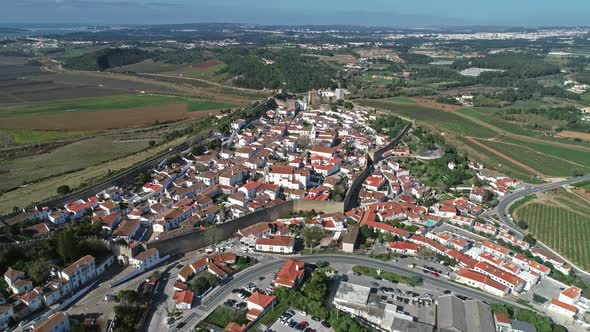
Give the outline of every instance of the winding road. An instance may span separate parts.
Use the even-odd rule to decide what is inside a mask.
[[[524,308],[523,306],[506,298],[500,298],[478,290],[455,283],[451,282],[444,278],[437,278],[403,266],[401,263],[391,262],[386,262],[363,256],[349,255],[329,255],[315,254],[317,255],[285,257],[272,257],[234,276],[234,278],[219,287],[210,294],[204,298],[201,305],[193,309],[191,313],[182,321],[184,323],[181,329],[175,328],[171,331],[191,330],[203,319],[209,315],[215,308],[221,305],[234,288],[239,288],[254,281],[259,277],[279,270],[286,258],[294,258],[312,264],[322,261],[326,261],[334,264],[361,265],[409,276],[419,277],[429,284],[444,289],[489,303],[500,302],[506,303],[511,305]]]

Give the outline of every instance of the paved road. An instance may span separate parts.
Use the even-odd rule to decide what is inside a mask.
[[[390,262],[386,262],[362,256],[344,255],[317,255],[294,257],[307,263],[316,263],[320,261],[327,261],[331,263],[335,263],[353,265],[362,265],[380,269],[385,271],[393,272],[409,276],[415,276],[420,277],[430,284],[443,289],[447,289],[460,294],[489,303],[498,302],[503,302],[514,306],[523,307],[520,305],[507,299],[499,298],[477,290],[451,282],[444,278],[437,278],[409,268],[403,267],[400,263]],[[206,297],[201,305],[193,309],[191,313],[183,320],[185,324],[182,328],[184,330],[192,330],[200,320],[208,316],[217,306],[221,305],[234,288],[239,288],[251,282],[253,282],[260,276],[275,272],[280,268],[286,259],[291,257],[275,257],[264,262],[260,263],[237,275],[231,280]],[[174,328],[173,331],[180,331],[180,329]]]
[[[557,182],[528,187],[522,190],[511,193],[505,196],[499,203],[495,210],[494,210],[501,221],[515,233],[518,237],[522,239],[524,235],[518,226],[514,222],[510,216],[509,210],[510,206],[518,200],[530,195],[537,193],[544,192],[559,188],[566,185],[569,185],[590,180],[590,174],[587,175],[573,178]],[[537,240],[536,245],[544,250],[548,251],[562,258],[569,264],[574,267],[575,270],[589,277],[589,273],[581,269],[552,249],[541,242]]]

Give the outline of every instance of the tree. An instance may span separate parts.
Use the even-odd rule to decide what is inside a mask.
[[[301,234],[304,241],[306,247],[311,248],[316,247],[320,242],[324,235],[324,234],[323,230],[319,227],[305,227],[302,232]]]
[[[46,259],[39,259],[27,264],[27,273],[35,284],[39,285],[43,283],[49,273],[51,266],[50,262]]]
[[[526,242],[527,242],[532,245],[534,245],[536,242],[536,240],[532,234],[529,233],[525,235],[523,240]]]
[[[528,223],[527,223],[523,220],[519,220],[517,224],[520,228],[524,230],[528,229]]]
[[[351,109],[355,106],[350,102],[345,102],[343,106],[347,109]]]
[[[77,244],[72,231],[70,230],[66,230],[58,234],[57,241],[57,250],[59,255],[62,259],[64,263],[71,263],[74,258],[78,257],[78,251]]]
[[[151,147],[152,147],[156,145],[156,141],[154,140],[150,140],[148,143],[150,148]]]
[[[70,187],[66,185],[60,185],[56,190],[57,194],[61,196],[69,194],[71,191]]]
[[[195,156],[197,156],[203,154],[206,150],[206,148],[204,146],[200,145],[196,145],[191,149],[191,153]]]
[[[138,176],[138,182],[143,185],[151,180],[151,176],[148,173],[144,172],[140,172]]]
[[[138,299],[138,293],[134,290],[122,290],[117,293],[117,298],[122,302],[120,303],[128,305],[136,303]]]
[[[375,231],[370,227],[366,225],[362,225],[360,229],[361,235],[366,239],[375,237]]]

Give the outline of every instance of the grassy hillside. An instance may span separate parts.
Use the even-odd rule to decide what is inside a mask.
[[[547,136],[496,117],[492,115],[497,109],[489,108],[438,109],[421,105],[395,101],[389,99],[373,100],[361,99],[360,104],[392,112],[405,117],[415,119],[419,125],[424,125],[444,133],[449,141],[468,153],[474,158],[493,168],[520,179],[530,182],[538,182],[537,177],[567,177],[590,172],[590,143],[568,139]]]

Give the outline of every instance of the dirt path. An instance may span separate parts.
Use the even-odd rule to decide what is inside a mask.
[[[176,75],[161,74],[153,73],[137,73],[140,75],[158,77],[172,78],[186,80],[190,80],[197,81],[208,84],[223,88],[231,89],[240,91],[256,93],[265,92],[263,91],[254,89],[244,88],[226,85],[216,82],[210,81],[203,79],[192,77],[180,77]]]
[[[514,164],[534,174],[542,177],[546,177],[547,176],[537,170],[527,165],[515,160],[504,154],[485,145],[475,139],[471,137],[466,137],[466,139],[473,143],[494,154],[504,159],[509,161]]]
[[[215,88],[227,88],[223,85],[217,86],[212,83],[214,82],[206,82],[214,85],[215,87],[210,89],[194,87],[188,84],[189,83],[184,84],[169,82],[158,80],[156,76],[152,78],[128,75],[119,73],[109,72],[96,72],[69,70],[62,67],[43,67],[44,70],[51,72],[62,72],[66,74],[71,74],[99,78],[107,78],[140,83],[144,83],[161,86],[163,88],[171,89],[175,91],[175,93],[196,98],[225,102],[231,104],[248,104],[252,102],[252,99],[231,94],[220,91]]]

